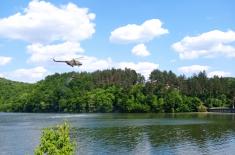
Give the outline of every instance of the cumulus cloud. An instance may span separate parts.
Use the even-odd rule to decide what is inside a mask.
[[[208,76],[208,77],[212,77],[216,76],[221,77],[227,77],[231,76],[231,73],[230,72],[220,71],[213,71],[209,73]]]
[[[132,50],[132,53],[135,55],[145,57],[150,55],[150,52],[149,52],[144,44],[139,44],[135,46],[134,46]]]
[[[159,64],[157,64],[150,62],[140,62],[136,63],[132,62],[124,62],[126,61],[120,62],[116,62],[111,59],[112,58],[101,59],[94,57],[87,56],[83,56],[83,59],[81,60],[83,64],[78,70],[91,72],[93,71],[107,69],[115,68],[119,68],[123,69],[128,68],[135,70],[136,72],[141,74],[145,76],[145,78],[148,78],[150,73],[155,69],[159,68]]]
[[[140,62],[136,63],[132,62],[114,62],[111,58],[101,59],[95,57],[82,55],[84,56],[83,57],[80,61],[84,64],[83,65],[77,69],[73,69],[75,70],[91,72],[98,70],[101,70],[115,68],[119,68],[123,69],[128,68],[135,70],[136,72],[141,74],[145,76],[146,79],[148,79],[150,73],[155,69],[159,68],[159,64],[157,64],[149,62]],[[37,67],[28,69],[18,69],[14,71],[0,74],[0,77],[4,77],[12,80],[26,82],[33,83],[43,79],[46,76],[53,73],[54,72],[49,72],[48,70],[41,66]]]
[[[178,72],[179,71],[186,74],[191,73],[197,73],[202,71],[206,71],[211,67],[207,66],[197,65],[193,65],[191,66],[185,66],[178,68]]]
[[[3,66],[11,62],[12,58],[10,57],[0,56],[0,66]]]
[[[162,27],[162,22],[158,19],[152,19],[144,22],[143,24],[139,25],[133,24],[129,24],[125,26],[120,27],[116,29],[111,32],[110,41],[116,43],[133,43],[147,42],[157,37],[168,33],[168,30]]]
[[[37,0],[32,0],[28,5],[23,12],[19,12],[15,14],[5,18],[0,19],[0,36],[6,38],[10,39],[14,39],[26,41],[30,43],[30,45],[27,45],[27,52],[31,55],[27,62],[36,63],[43,63],[49,60],[54,57],[63,59],[68,58],[75,57],[84,52],[80,45],[80,41],[90,38],[95,32],[95,24],[92,22],[95,18],[95,14],[89,12],[88,8],[81,8],[76,5],[72,3],[67,4],[62,6],[55,6],[49,2]]]
[[[159,68],[159,64],[157,64],[149,62],[140,62],[136,63],[130,62],[121,62],[117,64],[117,68],[119,68],[123,69],[128,68],[135,70],[136,70],[137,73],[140,73],[145,76],[145,77],[147,80],[151,72],[155,69]]]
[[[89,12],[88,8],[81,8],[72,3],[61,6],[56,6],[49,2],[38,0],[32,0],[23,11],[4,18],[0,18],[0,37],[4,38],[25,41],[29,43],[26,48],[30,57],[27,62],[34,63],[40,63],[45,62],[54,57],[60,59],[68,59],[76,57],[83,56],[85,60],[81,60],[83,65],[78,69],[84,71],[94,71],[98,69],[102,70],[109,68],[129,68],[134,69],[147,77],[152,70],[158,68],[158,64],[147,62],[141,62],[137,63],[129,62],[115,62],[110,58],[102,59],[84,55],[84,49],[81,47],[80,42],[91,37],[95,32],[95,25],[93,22],[95,18],[95,14]],[[146,42],[158,36],[168,33],[168,30],[162,27],[162,23],[158,18],[146,21],[140,25],[128,25],[132,30],[126,34],[120,31],[129,31],[130,29],[124,27],[114,30],[110,40],[114,41],[133,42]],[[0,74],[1,77],[5,77],[13,80],[27,82],[35,82],[42,79],[49,74],[46,68],[40,66],[33,68],[23,68],[15,70],[14,71]],[[144,50],[138,53],[138,48],[134,51],[140,55],[147,55],[148,52],[145,46],[141,46]],[[5,64],[10,62],[9,58],[7,63],[5,59],[1,58],[0,62]],[[116,37],[120,32],[121,34],[120,38]],[[123,37],[127,39],[122,40]]]
[[[31,62],[36,63],[45,62],[52,59],[53,57],[61,59],[70,59],[76,57],[80,54],[84,52],[85,51],[81,48],[79,43],[75,42],[64,42],[64,43],[49,45],[44,45],[39,43],[35,44],[28,45],[27,48],[28,53],[32,55],[31,56],[28,61]]]
[[[82,61],[83,65],[78,69],[82,71],[87,71],[89,72],[98,70],[109,69],[115,66],[115,65],[111,58],[104,59],[100,59],[95,57],[89,56],[81,56],[83,57],[81,61]]]
[[[192,59],[200,57],[214,57],[219,55],[223,55],[227,57],[235,57],[235,45],[234,47],[235,39],[235,32],[231,30],[225,32],[217,30],[214,30],[209,32],[203,33],[197,36],[192,37],[188,36],[184,38],[180,41],[173,44],[172,46],[174,50],[178,53],[181,59]]]
[[[88,8],[81,8],[76,5],[72,3],[58,7],[54,5],[49,2],[37,0],[33,0],[28,4],[27,8],[25,8],[23,12],[19,12],[11,16],[4,18],[0,19],[0,36],[11,39],[15,39],[27,41],[31,43],[48,43],[56,41],[79,41],[90,38],[95,31],[95,24],[91,22],[95,17],[95,13],[89,13]]]
[[[21,68],[23,69],[18,69],[14,71],[3,74],[3,78],[4,77],[8,78],[12,80],[26,82],[33,83],[42,79],[48,74],[48,71],[43,67],[40,66],[38,67],[27,69]]]
[[[119,68],[123,69],[128,68],[135,70],[136,72],[141,74],[145,76],[145,78],[148,78],[150,73],[155,69],[159,68],[159,64],[157,64],[150,62],[140,62],[136,63],[132,62],[115,62],[110,58],[104,59],[100,59],[95,57],[83,56],[84,58],[85,59],[81,60],[83,64],[79,69],[79,70],[83,71],[87,71],[91,72],[91,71],[107,69],[115,68]]]

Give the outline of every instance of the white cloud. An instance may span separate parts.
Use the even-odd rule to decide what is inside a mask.
[[[231,30],[225,32],[217,30],[213,30],[213,31],[208,32],[192,37],[188,36],[184,38],[180,41],[173,44],[172,46],[174,50],[178,53],[181,59],[192,59],[200,57],[214,57],[219,55],[223,55],[227,57],[235,57],[235,45],[234,47],[235,39],[235,32]]]
[[[136,70],[137,73],[141,73],[143,75],[147,78],[149,77],[149,75],[153,70],[158,68],[159,66],[159,64],[157,64],[149,62],[140,62],[136,63],[132,62],[113,62],[111,58],[103,59],[99,59],[95,57],[83,56],[84,58],[81,60],[83,64],[79,69],[79,70],[84,71],[92,72],[93,71],[107,69],[115,68],[119,68],[123,69],[128,68],[135,70]]]
[[[81,58],[81,61],[83,64],[80,68],[79,70],[84,71],[88,71],[90,72],[98,70],[109,69],[113,67],[114,67],[114,63],[111,58],[104,59],[100,59],[95,57],[85,56],[84,55],[82,60]]]
[[[11,62],[12,58],[10,57],[0,56],[0,66],[3,66]]]
[[[145,57],[145,56],[149,56],[150,54],[150,52],[149,52],[144,44],[139,44],[135,46],[134,46],[132,50],[132,53],[135,55]]]
[[[119,68],[123,69],[128,68],[136,70],[137,73],[140,73],[145,76],[146,79],[148,79],[150,73],[155,69],[159,68],[159,64],[157,64],[149,62],[140,62],[136,63],[130,62],[121,62],[117,64],[117,68]]]
[[[49,2],[37,0],[33,0],[27,6],[22,13],[20,12],[8,17],[0,19],[0,36],[5,38],[22,40],[27,41],[33,43],[50,43],[56,41],[79,41],[90,38],[95,31],[95,24],[91,22],[95,19],[95,14],[89,12],[87,8],[81,8],[76,5],[72,3],[65,5],[57,7]]]
[[[159,68],[159,64],[157,64],[149,62],[140,62],[136,63],[132,62],[113,62],[111,58],[101,59],[95,57],[87,56],[83,55],[83,58],[79,61],[81,61],[83,65],[76,69],[75,67],[74,71],[83,71],[92,72],[97,70],[101,70],[115,68],[119,68],[123,69],[128,68],[135,70],[136,72],[141,74],[145,76],[146,80],[148,78],[150,73],[155,69]],[[39,66],[41,67],[37,67],[29,69],[18,69],[14,71],[6,73],[0,74],[0,77],[4,77],[12,80],[26,82],[34,83],[35,82],[41,80],[46,76],[50,74],[52,74],[52,72],[48,72],[46,68]]]
[[[44,67],[38,66],[40,67],[37,67],[29,69],[18,69],[14,71],[3,74],[3,76],[12,80],[26,82],[33,83],[42,79],[48,74],[48,72]]]
[[[212,71],[214,72],[210,72],[208,75],[208,77],[212,77],[216,76],[221,77],[227,77],[231,76],[231,73],[230,72],[220,71]]]
[[[211,67],[208,66],[194,65],[190,66],[185,66],[178,68],[178,72],[179,70],[180,72],[188,74],[189,73],[197,73],[202,71],[206,71]]]
[[[37,0],[32,0],[27,6],[22,13],[20,12],[8,17],[0,19],[0,36],[5,38],[22,40],[30,42],[31,44],[27,46],[27,52],[31,55],[27,62],[38,63],[45,62],[49,60],[54,57],[63,59],[67,58],[76,57],[80,54],[84,52],[80,45],[80,41],[90,38],[94,34],[95,30],[95,24],[92,22],[95,18],[95,14],[89,12],[87,8],[81,8],[76,5],[72,3],[68,3],[67,5],[59,6],[54,5],[49,2]]]
[[[162,27],[162,22],[158,19],[152,19],[144,22],[143,24],[139,25],[133,24],[129,24],[125,26],[120,27],[116,29],[111,32],[110,40],[111,42],[120,43],[132,43],[147,42],[157,37],[168,33],[168,30]]]
[[[61,59],[70,59],[78,56],[78,54],[83,53],[84,50],[81,48],[79,43],[75,42],[63,42],[65,43],[49,45],[36,44],[32,44],[27,46],[27,50],[31,55],[31,56],[28,61],[31,62],[36,63],[45,62],[52,59],[53,57]]]

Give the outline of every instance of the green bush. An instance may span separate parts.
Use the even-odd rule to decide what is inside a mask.
[[[75,153],[75,142],[73,142],[71,141],[69,136],[70,128],[69,124],[66,122],[62,123],[64,124],[59,125],[55,128],[47,128],[43,130],[39,145],[35,150],[34,154],[37,155],[74,155]]]
[[[207,107],[202,104],[198,106],[198,112],[207,112]]]

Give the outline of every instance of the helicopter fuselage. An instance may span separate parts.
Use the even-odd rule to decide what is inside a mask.
[[[83,64],[79,61],[74,59],[67,61],[62,61],[53,59],[54,62],[63,62],[72,67],[76,66],[80,66]]]
[[[74,59],[73,59],[69,61],[66,61],[64,62],[72,67],[77,66],[81,66],[82,64],[82,63]]]

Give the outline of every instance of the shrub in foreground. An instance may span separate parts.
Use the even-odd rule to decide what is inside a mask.
[[[75,142],[72,142],[69,135],[70,131],[70,125],[66,122],[64,122],[64,123],[54,128],[47,128],[43,130],[39,145],[35,150],[34,154],[37,155],[45,155],[43,154],[50,155],[74,155],[75,153]]]

